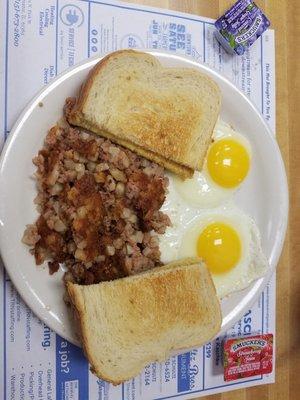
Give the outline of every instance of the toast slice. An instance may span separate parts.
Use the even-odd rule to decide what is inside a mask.
[[[219,114],[221,101],[220,91],[216,83],[209,77],[192,68],[164,68],[155,57],[146,53],[129,50],[122,50],[110,54],[101,60],[92,70],[83,86],[75,104],[68,114],[68,123],[88,129],[134,151],[138,154],[158,163],[184,178],[192,175],[194,170],[201,170],[211,138],[212,133]]]
[[[165,360],[172,352],[202,345],[216,335],[220,329],[221,323],[221,315],[220,306],[212,279],[205,265],[199,259],[187,259],[136,275],[108,282],[86,286],[68,283],[67,289],[80,325],[83,348],[90,363],[92,371],[99,377],[114,384],[119,384],[137,375],[145,365],[151,362]]]

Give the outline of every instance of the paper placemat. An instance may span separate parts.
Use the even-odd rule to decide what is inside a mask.
[[[200,62],[204,62],[218,70],[232,81],[253,100],[271,127],[275,132],[275,85],[274,32],[270,29],[251,47],[251,51],[240,57],[227,55],[213,37],[213,20],[193,15],[120,2],[76,0],[45,0],[37,2],[30,0],[1,1],[2,11],[0,18],[1,39],[0,43],[1,93],[0,101],[1,117],[0,149],[17,116],[32,96],[60,72],[86,58],[122,48],[148,48],[161,49],[191,57]],[[226,384],[223,379],[222,352],[223,336],[199,349],[174,357],[163,363],[152,363],[135,379],[115,387],[100,380],[90,373],[88,364],[81,350],[57,335],[33,315],[32,311],[23,303],[5,272],[0,268],[0,296],[2,304],[0,311],[0,364],[0,399],[11,399],[116,400],[189,398],[274,382],[274,372],[268,375],[246,378]],[[275,333],[275,274],[258,301],[226,335],[233,337],[252,333]]]

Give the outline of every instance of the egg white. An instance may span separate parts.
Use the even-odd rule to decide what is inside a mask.
[[[230,199],[237,188],[230,189],[221,187],[213,181],[208,172],[206,160],[205,160],[202,172],[196,171],[191,179],[182,180],[174,176],[174,186],[179,195],[186,201],[195,206],[199,206],[203,208],[211,208],[219,205]],[[237,132],[229,125],[221,120],[219,120],[216,125],[212,137],[213,141],[217,141],[226,138],[234,139],[236,141],[242,144],[246,149],[251,158],[251,148],[250,144],[246,138]]]
[[[173,175],[169,175],[170,182],[168,195],[164,204],[161,210],[170,216],[172,222],[172,226],[168,228],[165,234],[159,236],[159,243],[161,254],[161,259],[164,264],[187,257],[193,257],[197,256],[197,240],[200,233],[207,224],[214,222],[222,222],[228,224],[234,228],[238,234],[242,245],[242,253],[240,261],[234,268],[227,272],[222,274],[211,274],[216,288],[218,297],[223,298],[236,291],[244,289],[253,281],[266,274],[269,267],[267,260],[262,250],[259,231],[254,221],[231,202],[228,202],[224,205],[214,209],[205,209],[198,207],[194,207],[179,197],[174,186]]]
[[[241,257],[237,265],[227,272],[219,274],[211,274],[215,285],[218,297],[222,298],[234,292],[246,288],[253,280],[257,279],[265,274],[268,268],[268,263],[261,249],[259,232],[253,220],[234,207],[229,207],[221,212],[213,213],[207,216],[201,216],[194,220],[193,225],[183,235],[181,244],[178,255],[179,258],[191,257],[192,256],[197,257],[197,241],[200,233],[207,225],[213,222],[220,222],[230,225],[237,233],[240,239],[242,246],[242,252]]]
[[[210,178],[205,161],[202,172],[196,172],[192,179],[181,180],[171,173],[167,174],[169,178],[169,191],[161,210],[169,215],[173,225],[167,229],[165,234],[159,236],[159,243],[161,254],[161,262],[167,263],[187,257],[197,257],[197,241],[200,233],[207,225],[213,222],[225,223],[233,227],[239,236],[242,246],[242,253],[238,264],[228,272],[220,274],[211,274],[219,297],[223,298],[236,291],[244,289],[254,280],[266,274],[269,266],[261,247],[260,233],[254,221],[233,204],[233,195],[237,188],[233,189],[228,189],[220,187]],[[231,126],[219,120],[214,130],[213,140],[217,141],[226,138],[232,138],[240,143],[246,148],[251,160],[251,147],[247,139],[233,130]]]

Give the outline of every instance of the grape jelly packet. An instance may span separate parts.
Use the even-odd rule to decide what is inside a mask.
[[[224,345],[224,380],[227,381],[258,375],[270,373],[272,372],[273,364],[273,334],[266,334],[264,335],[259,335],[242,338],[236,338],[227,340]]]
[[[270,22],[267,18],[252,0],[238,0],[230,9],[215,22],[215,26],[217,29],[214,35],[228,53],[242,55],[262,34],[270,25]]]

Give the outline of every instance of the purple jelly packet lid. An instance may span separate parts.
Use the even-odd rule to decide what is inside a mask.
[[[215,23],[216,30],[215,35],[217,39],[221,44],[229,53],[234,54],[242,55],[262,34],[270,25],[270,22],[263,13],[252,0],[238,0],[235,4],[220,17]]]

